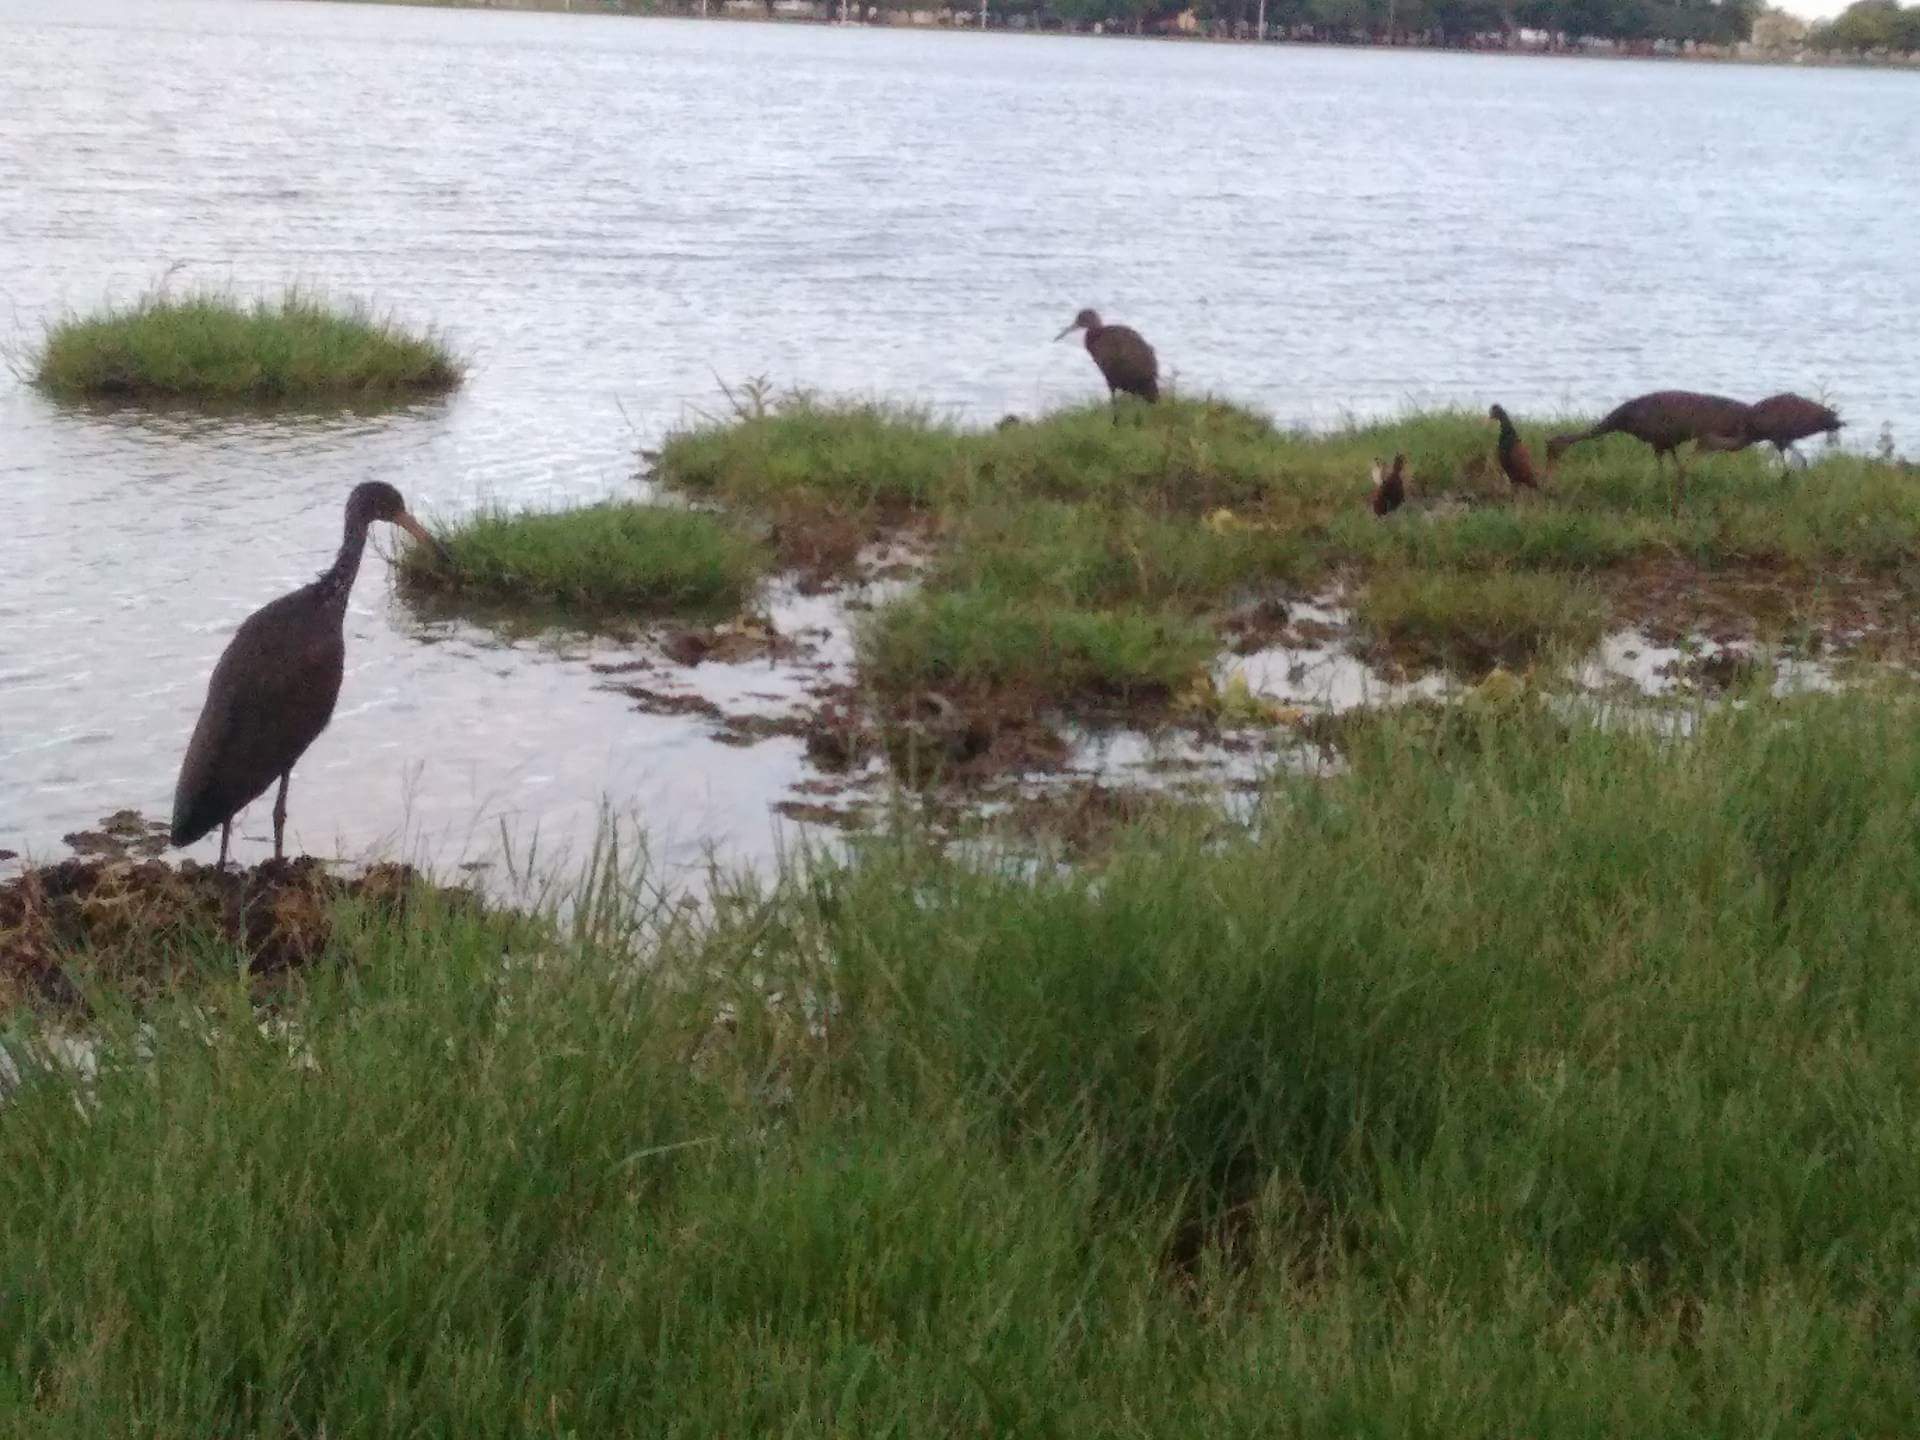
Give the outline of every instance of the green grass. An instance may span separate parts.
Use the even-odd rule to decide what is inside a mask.
[[[1493,462],[1493,434],[1483,415],[1443,411],[1312,435],[1281,431],[1258,414],[1212,398],[1133,408],[1119,425],[1103,404],[1071,409],[1003,429],[965,430],[910,408],[803,397],[770,406],[760,394],[734,418],[688,427],[666,440],[658,472],[669,484],[771,519],[785,535],[835,534],[834,554],[851,556],[844,526],[877,537],[909,526],[934,552],[923,590],[876,619],[865,651],[876,686],[993,676],[1030,692],[1037,672],[1062,657],[1047,691],[1064,697],[1080,686],[1106,691],[1123,675],[1149,693],[1189,660],[1193,637],[1250,596],[1347,588],[1369,627],[1409,660],[1467,667],[1590,643],[1610,625],[1634,622],[1646,572],[1757,574],[1791,590],[1857,574],[1889,583],[1920,560],[1920,490],[1895,465],[1839,454],[1786,478],[1759,452],[1697,458],[1682,515],[1670,515],[1670,491],[1646,448],[1619,439],[1574,450],[1537,495],[1514,496]],[[1409,456],[1410,504],[1383,521],[1367,509],[1370,464],[1398,452]],[[1125,616],[1126,644],[1056,643],[1058,632],[1084,633],[1090,616]],[[1571,416],[1522,426],[1538,457],[1548,433],[1573,427]]]
[[[151,294],[135,303],[88,317],[72,316],[51,326],[30,365],[35,384],[62,397],[223,400],[254,402],[391,398],[448,391],[462,382],[463,366],[434,334],[415,335],[359,306],[335,306],[307,293],[291,289],[278,299],[245,303],[219,293]]]
[[[1422,666],[1450,666],[1472,672],[1497,664],[1520,665],[1550,650],[1583,651],[1597,642],[1605,631],[1604,602],[1591,586],[1557,573],[1447,573],[1401,571],[1385,573],[1365,585],[1355,597],[1354,612],[1358,623],[1373,636],[1379,648]]]
[[[1003,430],[972,431],[937,422],[921,410],[872,402],[836,403],[810,397],[677,431],[662,448],[658,471],[668,482],[739,507],[773,509],[805,507],[891,518],[918,513],[947,526],[1022,503],[1071,502],[1087,513],[1130,508],[1169,522],[1196,521],[1223,509],[1245,524],[1280,531],[1322,570],[1348,564],[1591,570],[1679,554],[1710,564],[1843,562],[1882,567],[1920,559],[1920,490],[1897,466],[1848,453],[1820,457],[1811,468],[1783,478],[1769,451],[1699,457],[1690,468],[1687,506],[1677,521],[1669,513],[1670,491],[1645,447],[1619,437],[1570,451],[1539,496],[1514,497],[1494,467],[1491,429],[1479,414],[1437,411],[1315,435],[1282,431],[1257,414],[1218,400],[1167,401],[1114,424],[1105,405],[1069,409]],[[1369,465],[1398,451],[1409,455],[1411,504],[1383,523],[1366,511]],[[1521,427],[1538,457],[1548,433],[1578,423],[1571,416]]]
[[[748,599],[765,570],[768,558],[760,546],[726,519],[673,506],[607,503],[556,512],[482,513],[441,531],[439,537],[453,558],[452,568],[415,546],[401,560],[404,583],[421,590],[451,592],[463,598],[561,607],[591,614],[736,609]]]
[[[1058,603],[1080,606],[1141,603],[1201,614],[1245,586],[1298,580],[1313,572],[1298,535],[1224,524],[1216,529],[1184,518],[1160,516],[1142,509],[1085,502],[1026,502],[978,509],[955,524],[950,545],[942,551],[929,582],[936,588],[990,587]]]
[[[827,509],[892,512],[929,506],[962,482],[965,463],[963,434],[918,410],[872,402],[824,402],[803,395],[775,409],[748,411],[726,422],[710,422],[673,433],[662,448],[658,469],[688,491],[734,504],[774,509],[798,503]]]
[[[1681,744],[1630,727],[1486,717],[1470,746],[1386,721],[1356,732],[1347,770],[1330,781],[1280,777],[1256,833],[1199,843],[1178,828],[1134,831],[1091,873],[935,855],[907,835],[724,898],[705,921],[668,909],[635,933],[617,885],[584,908],[601,921],[523,949],[487,920],[425,910],[403,927],[347,920],[340,959],[286,1003],[299,1045],[265,1034],[217,971],[192,1000],[100,1021],[107,1047],[82,1105],[66,1079],[31,1074],[0,1120],[0,1432],[12,1435],[896,1435],[1817,1437],[1914,1433],[1920,1246],[1918,971],[1920,734],[1910,701],[1878,693],[1723,709]]]
[[[1161,611],[1136,608],[1086,609],[1054,602],[1040,603],[986,590],[926,591],[881,608],[861,632],[859,650],[863,676],[886,694],[903,694],[921,688],[967,692],[996,691],[1033,700],[1063,701],[1079,696],[1152,701],[1164,697],[1192,678],[1214,652],[1217,643],[1206,626]]]

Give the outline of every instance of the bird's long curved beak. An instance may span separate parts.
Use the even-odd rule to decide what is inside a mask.
[[[1070,324],[1055,336],[1055,342],[1064,338],[1079,328],[1077,324]]]
[[[393,522],[432,550],[443,563],[449,566],[453,564],[452,557],[445,547],[413,516],[408,511],[402,511],[393,518]]]

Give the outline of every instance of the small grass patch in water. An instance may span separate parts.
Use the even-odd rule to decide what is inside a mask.
[[[1099,697],[1138,701],[1163,698],[1192,677],[1214,651],[1217,643],[1209,627],[1175,614],[1140,607],[1086,608],[987,589],[935,590],[914,594],[879,610],[862,630],[859,649],[864,677],[883,692],[898,694],[922,688],[966,692],[991,691],[1046,701]]]
[[[402,584],[423,593],[441,593],[464,599],[525,603],[593,614],[709,612],[740,608],[764,574],[768,559],[765,550],[728,518],[666,505],[610,502],[556,512],[481,512],[438,533],[452,559],[451,567],[415,547],[405,551],[401,561]]]
[[[1520,665],[1551,649],[1577,654],[1597,643],[1605,629],[1604,600],[1591,585],[1554,573],[1395,571],[1371,578],[1355,597],[1355,619],[1374,637],[1379,651],[1419,668],[1450,667],[1477,673],[1498,664]]]
[[[29,364],[33,383],[51,394],[72,398],[183,399],[259,402],[407,397],[448,391],[461,383],[464,368],[435,334],[414,334],[358,305],[335,305],[296,288],[279,297],[246,303],[218,292],[152,293],[128,307],[113,307],[98,315],[63,319],[51,326]]]

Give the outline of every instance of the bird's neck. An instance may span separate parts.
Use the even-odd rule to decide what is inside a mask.
[[[340,609],[344,608],[360,567],[368,535],[368,525],[364,522],[349,524],[334,562],[316,581],[316,587],[325,602]]]
[[[1499,430],[1498,443],[1500,448],[1504,450],[1509,449],[1519,442],[1519,435],[1510,418],[1502,418],[1499,422]]]
[[[1107,327],[1103,325],[1093,325],[1085,327],[1083,341],[1089,352],[1093,349],[1098,336],[1102,334]]]

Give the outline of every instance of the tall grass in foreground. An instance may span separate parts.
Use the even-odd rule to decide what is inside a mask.
[[[205,292],[175,296],[162,291],[91,317],[71,316],[51,326],[31,362],[33,381],[59,396],[257,401],[396,397],[449,390],[460,384],[464,369],[436,335],[415,335],[361,306],[334,306],[309,293],[291,289],[278,298],[246,304],[224,294]]]
[[[596,932],[556,931],[543,951],[512,956],[486,920],[427,913],[401,929],[348,925],[340,957],[286,1011],[299,1039],[263,1034],[236,993],[150,1012],[152,1060],[134,1063],[127,1016],[82,1104],[65,1078],[34,1075],[0,1113],[0,1430],[16,1435],[925,1435],[1818,1436],[1915,1432],[1920,1258],[1920,977],[1910,941],[1920,920],[1920,727],[1909,701],[1877,695],[1754,704],[1706,716],[1686,743],[1515,708],[1439,734],[1389,719],[1357,731],[1341,778],[1279,780],[1254,835],[1204,845],[1178,828],[1136,832],[1094,873],[939,858],[907,835],[722,900],[711,922],[664,921],[638,941],[644,964]]]

